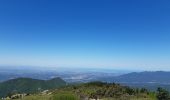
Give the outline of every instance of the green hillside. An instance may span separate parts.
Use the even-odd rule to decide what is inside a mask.
[[[0,97],[2,97],[15,93],[34,93],[39,92],[43,90],[49,89],[53,89],[67,85],[66,84],[66,82],[60,78],[56,78],[49,80],[42,80],[27,78],[16,78],[18,79],[14,79],[4,82],[0,83]]]
[[[54,90],[50,90],[47,94],[37,93],[39,94],[34,94],[27,96],[26,96],[21,100],[157,100],[156,97],[156,93],[150,92],[148,90],[144,89],[136,89],[130,88],[126,86],[122,86],[118,84],[110,83],[94,82],[90,82],[92,83],[88,83],[76,85],[68,86]],[[16,99],[16,100],[20,100],[21,99]]]
[[[169,92],[162,88],[158,88],[156,92],[152,92],[144,88],[131,88],[127,86],[123,86],[118,84],[112,83],[95,82],[85,83],[73,85],[66,85],[66,84],[62,79],[58,78],[46,81],[33,79],[25,78],[18,78],[20,79],[16,79],[5,82],[0,84],[1,88],[0,93],[4,93],[0,95],[5,95],[15,90],[15,94],[14,92],[13,95],[9,95],[4,99],[3,100],[30,100],[170,100],[170,97]],[[25,95],[26,92],[31,94]],[[50,90],[45,90],[45,89],[49,89]]]
[[[112,83],[95,82],[92,82],[88,83],[72,86],[67,87],[60,90],[55,91],[54,93],[55,95],[58,94],[68,93],[69,92],[78,96],[80,100],[84,100],[86,98],[90,99],[111,100],[138,100],[136,99],[143,100],[155,100],[155,94],[145,89],[139,89],[131,88],[126,86],[122,86],[118,84]]]

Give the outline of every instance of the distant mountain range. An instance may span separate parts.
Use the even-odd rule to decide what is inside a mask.
[[[0,83],[0,97],[3,97],[13,92],[22,93],[32,93],[39,92],[43,90],[50,89],[54,89],[64,86],[66,86],[66,82],[60,78],[56,78],[49,80],[42,80],[27,78],[16,78],[18,79],[14,79]]]
[[[2,71],[1,69],[0,73],[0,79],[2,82],[0,83],[0,95],[2,95],[2,93],[1,91],[3,91],[3,93],[6,93],[17,90],[17,91],[22,92],[27,91],[25,92],[37,91],[37,89],[49,89],[59,87],[65,85],[67,81],[67,83],[81,83],[93,81],[113,82],[118,83],[124,85],[135,87],[142,87],[147,88],[152,90],[156,90],[158,86],[159,87],[162,87],[168,89],[166,90],[170,90],[170,72],[160,71],[149,71],[141,72],[121,73],[120,76],[117,72],[117,74],[112,73],[111,71],[107,72],[107,71],[102,72],[102,71],[99,72],[94,70],[92,71],[84,71],[84,72],[76,70],[77,71],[56,71],[44,71],[36,72],[38,71],[32,72],[32,70],[31,70],[27,72],[18,71],[16,75],[16,71],[10,70],[12,71]],[[19,77],[29,77],[27,78],[17,78]],[[60,78],[54,78],[56,77],[62,77]],[[5,81],[8,80],[10,81]]]
[[[151,90],[155,90],[154,91],[159,87],[165,88],[166,89],[170,91],[170,72],[158,71],[152,72],[146,71],[144,72],[135,72],[122,75],[113,77],[112,79],[106,79],[107,82],[113,82],[118,83],[120,84],[129,86],[137,88],[146,88]]]
[[[75,70],[69,71],[48,71],[22,71],[12,71],[14,70],[8,71],[4,71],[0,70],[0,82],[3,82],[11,79],[15,79],[20,77],[24,77],[36,79],[45,80],[49,80],[53,78],[58,77],[62,78],[64,80],[69,83],[73,83],[80,82],[78,83],[93,81],[103,81],[108,82],[125,83],[147,83],[166,84],[170,84],[170,72],[160,71],[154,71],[136,72],[131,72],[127,73],[127,72],[119,74],[115,72],[109,72],[105,71],[103,72],[93,71],[89,71],[88,69],[87,73],[85,70],[84,72]]]
[[[113,80],[114,82],[123,83],[151,83],[166,84],[170,84],[170,72],[159,71],[151,72],[147,71],[145,72],[135,72],[122,75],[114,77]]]

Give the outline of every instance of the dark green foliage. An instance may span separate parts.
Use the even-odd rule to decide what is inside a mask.
[[[88,86],[97,86],[101,87],[105,85],[107,85],[107,83],[105,83],[98,81],[94,81],[96,82],[90,82],[85,84]]]
[[[140,93],[139,89],[137,89],[139,88],[135,89],[135,93],[138,93],[136,94]]]
[[[107,98],[117,98],[117,100],[121,97],[130,97],[128,98],[133,97],[139,95],[139,97],[146,98],[148,96],[149,99],[149,95],[144,91],[148,91],[143,89],[141,90],[143,91],[141,94],[140,89],[136,89],[125,86],[122,86],[118,84],[112,83],[95,82],[91,82],[89,83],[88,83],[77,85],[65,87],[64,89],[63,89],[57,91],[71,91],[73,93],[77,94],[77,95],[90,98],[95,99],[100,98],[98,99]]]
[[[136,93],[137,92],[133,89],[128,87],[126,87],[126,93],[129,93],[127,94],[132,95]]]
[[[17,93],[30,93],[41,92],[43,90],[49,89],[53,89],[63,86],[67,85],[66,84],[66,82],[59,78],[57,78],[50,80],[44,81],[46,80],[41,80],[26,78],[20,78],[11,80],[1,83],[0,84],[0,97],[8,96],[6,95],[9,94],[13,94],[14,90],[16,94]]]
[[[66,93],[58,93],[60,94],[55,94],[52,98],[52,100],[79,100],[78,96],[74,95],[76,94]]]
[[[144,88],[141,88],[140,91],[142,93],[148,93],[148,90]]]
[[[157,96],[156,96],[158,100],[170,100],[169,92],[168,91],[164,89],[159,87],[157,90]]]

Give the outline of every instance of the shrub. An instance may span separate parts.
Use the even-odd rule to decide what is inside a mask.
[[[55,94],[52,98],[52,100],[79,100],[78,96],[75,95],[70,93],[58,93],[60,94]]]
[[[157,91],[157,96],[156,96],[158,100],[170,100],[169,96],[169,92],[162,88],[158,88]]]

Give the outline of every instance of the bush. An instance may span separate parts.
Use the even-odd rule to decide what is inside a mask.
[[[148,93],[148,90],[144,88],[141,88],[140,91],[142,93]]]
[[[79,100],[78,96],[75,95],[70,93],[62,93],[58,94],[55,94],[52,98],[52,100]]]
[[[131,88],[127,87],[126,90],[126,94],[127,92],[130,96],[131,95],[135,94],[135,90]]]
[[[157,91],[157,96],[156,96],[158,100],[170,100],[169,96],[169,92],[162,88],[158,88]]]

